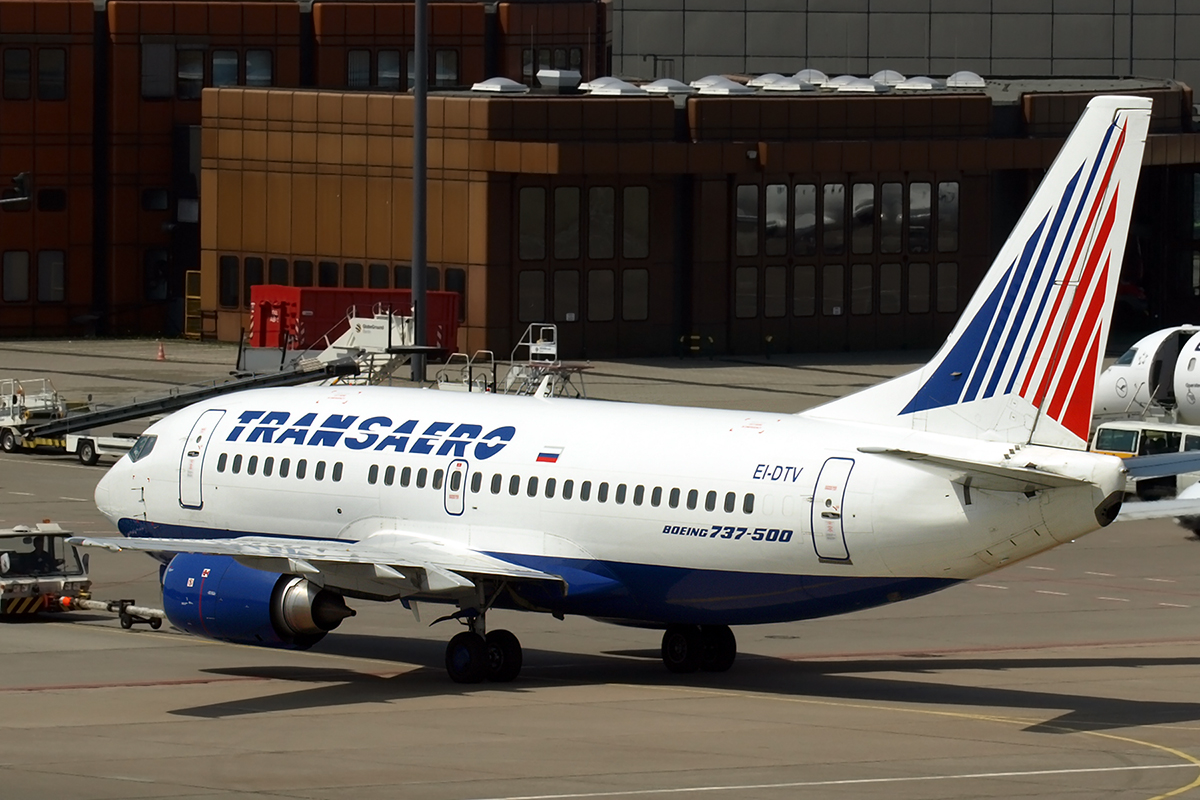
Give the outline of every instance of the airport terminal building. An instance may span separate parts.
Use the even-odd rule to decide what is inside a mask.
[[[432,3],[428,286],[463,294],[459,349],[508,353],[529,322],[556,322],[564,358],[927,347],[944,337],[1090,96],[1114,92],[1150,95],[1156,104],[1122,282],[1118,325],[1140,327],[1195,318],[1200,290],[1200,228],[1194,221],[1198,152],[1190,87],[1167,77],[1036,77],[909,81],[891,72],[845,86],[747,88],[751,74],[697,93],[645,91],[640,81],[549,94],[533,78],[538,68],[576,69],[586,83],[631,63],[612,22],[632,7],[604,2]],[[179,331],[187,293],[202,334],[235,341],[247,325],[253,284],[394,288],[411,281],[411,5],[398,2],[237,3],[111,1],[99,12],[90,3],[0,0],[5,92],[0,104],[0,171],[34,173],[32,203],[0,213],[4,266],[0,335]],[[497,75],[533,89],[522,94],[471,89]],[[30,9],[25,23],[45,36],[13,39],[10,9]],[[873,54],[859,66],[885,67]]]

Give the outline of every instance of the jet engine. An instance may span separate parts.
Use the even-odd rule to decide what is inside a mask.
[[[341,595],[320,587],[301,577],[267,572],[243,566],[231,557],[197,554],[179,554],[172,559],[163,575],[163,608],[168,619],[176,628],[207,638],[238,643],[281,648],[308,649],[355,612],[347,607]]]

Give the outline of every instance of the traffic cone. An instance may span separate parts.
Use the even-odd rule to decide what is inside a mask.
[[[158,340],[158,347],[156,359],[158,361],[166,361],[167,359],[164,346],[161,340]]]

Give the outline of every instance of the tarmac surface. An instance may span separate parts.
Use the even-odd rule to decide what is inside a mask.
[[[730,673],[673,676],[660,665],[658,632],[495,611],[490,625],[512,628],[525,646],[525,670],[515,684],[459,687],[443,675],[444,644],[455,628],[418,622],[398,604],[351,603],[360,612],[308,653],[277,651],[209,642],[170,630],[122,630],[114,618],[80,612],[0,625],[0,798],[270,798],[446,800],[596,798],[1133,798],[1200,796],[1200,541],[1170,522],[1117,524],[1024,562],[934,595],[852,615],[792,624],[738,628],[739,658]],[[591,397],[794,412],[908,370],[928,354],[896,353],[833,357],[596,363],[584,379]],[[70,399],[123,400],[227,375],[235,351],[206,343],[167,342],[168,362],[157,362],[155,342],[20,342],[0,342],[0,378],[49,376]],[[101,471],[62,455],[0,455],[0,527],[52,519],[81,534],[114,534],[90,500]],[[94,596],[158,605],[157,566],[145,556],[92,552]]]

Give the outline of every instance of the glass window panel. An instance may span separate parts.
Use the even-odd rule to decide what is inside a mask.
[[[648,270],[642,269],[627,269],[622,272],[622,319],[629,321],[641,321],[648,319]]]
[[[339,267],[338,263],[330,261],[321,261],[318,265],[318,287],[339,287]]]
[[[56,212],[66,210],[67,198],[66,190],[61,189],[42,189],[37,191],[37,210],[43,212]]]
[[[581,501],[588,501],[590,498],[592,482],[590,481],[583,481],[580,486],[579,497]]]
[[[544,259],[546,255],[545,242],[545,189],[541,187],[522,187],[519,192],[519,257],[524,260],[537,260]]]
[[[60,250],[45,250],[38,253],[38,267],[37,288],[38,300],[44,302],[59,302],[65,300],[65,252]]]
[[[902,248],[903,204],[903,183],[884,183],[881,190],[880,207],[879,215],[881,228],[880,237],[880,251],[884,253],[900,253]]]
[[[343,281],[343,286],[349,288],[362,288],[364,277],[363,264],[352,262],[344,264]]]
[[[524,48],[522,51],[522,74],[527,78],[531,78],[535,75],[534,62],[534,50],[530,48]]]
[[[288,478],[290,467],[290,458],[284,458],[280,460],[279,471],[279,476],[282,478]]]
[[[698,503],[698,490],[692,489],[688,491],[687,500],[687,508],[690,510],[695,510]]]
[[[555,496],[556,486],[556,479],[552,477],[546,480],[544,488],[544,495],[548,498],[552,498]]]
[[[836,316],[843,314],[844,300],[844,266],[840,264],[826,264],[823,269],[822,314],[829,316]]]
[[[573,70],[579,71],[582,63],[582,49],[577,47],[569,48],[569,68]]]
[[[24,251],[9,251],[4,253],[3,260],[2,294],[4,302],[25,302],[29,300],[29,253]]]
[[[649,188],[643,186],[625,187],[623,194],[623,249],[622,253],[625,258],[638,259],[647,257],[649,253]]]
[[[656,487],[652,490],[651,497],[651,505],[658,508],[661,504],[662,498],[662,487]]]
[[[736,318],[754,318],[757,314],[757,279],[758,271],[757,267],[737,267],[735,271],[735,299],[734,312]]]
[[[611,187],[591,187],[588,193],[588,220],[589,224],[588,257],[594,259],[610,259],[614,257],[615,201],[615,190]]]
[[[908,272],[909,285],[908,292],[908,313],[925,313],[929,311],[930,305],[930,269],[928,263],[914,263],[909,265]]]
[[[312,286],[313,282],[313,262],[306,260],[298,260],[293,263],[293,284],[298,287],[307,286]]]
[[[182,100],[195,100],[200,98],[204,82],[204,65],[205,51],[196,49],[183,49],[176,52],[177,67],[176,90],[177,97]]]
[[[939,182],[938,187],[938,252],[955,252],[958,248],[959,214],[959,182]]]
[[[735,243],[737,256],[754,256],[758,254],[758,220],[759,214],[758,201],[759,189],[757,185],[739,185],[736,189],[735,216]]]
[[[399,483],[401,487],[405,487],[409,486],[412,480],[412,468],[407,466],[406,466],[401,470]],[[387,469],[394,471],[394,467],[390,467]],[[390,486],[390,480],[388,482]]]
[[[428,477],[428,472],[427,468],[421,468],[417,471],[415,485],[418,488],[424,488],[426,485]]]
[[[379,470],[379,465],[371,465],[368,471],[368,483],[372,485],[376,484],[378,480]]]
[[[788,186],[784,184],[770,184],[765,187],[765,214],[764,251],[766,255],[785,255],[787,250],[788,224]]]
[[[232,86],[237,85],[239,74],[239,62],[237,50],[215,50],[212,57],[212,86],[217,87]]]
[[[554,69],[562,70],[567,69],[567,56],[565,48],[555,48],[553,55],[553,61]]]
[[[454,50],[437,50],[435,60],[435,78],[436,86],[443,87],[450,87],[458,84],[458,52]]]
[[[824,254],[840,254],[844,251],[846,190],[843,184],[825,184],[823,194],[823,221],[822,225],[823,249]]]
[[[151,249],[144,252],[144,283],[145,299],[149,301],[167,300],[169,287],[168,274],[168,251],[164,249]]]
[[[268,283],[276,285],[288,285],[289,279],[289,264],[286,259],[278,258],[273,258],[268,260]]]
[[[239,303],[239,259],[235,256],[227,256],[219,257],[219,305],[226,307],[237,307]]]
[[[527,270],[519,273],[518,284],[518,321],[523,322],[534,322],[545,321],[545,273],[540,270]]]
[[[144,43],[141,47],[141,92],[143,97],[148,99],[173,97],[175,90],[171,76],[175,74],[175,45],[164,43]],[[5,99],[25,99],[23,98],[11,98],[8,93],[9,89],[8,80],[9,75],[8,64],[9,54],[17,51],[7,50],[5,56]],[[26,58],[26,69],[29,64]],[[26,86],[26,99],[28,95]]]
[[[244,306],[249,308],[251,300],[251,287],[262,284],[263,282],[263,259],[256,257],[247,257],[244,261],[243,279],[244,277],[243,300]]]
[[[639,485],[634,489],[633,498],[633,504],[639,506],[643,504],[644,500],[644,495],[645,489],[644,485]],[[1195,437],[1199,440],[1200,440],[1200,437]],[[1197,448],[1189,448],[1193,450]]]
[[[879,313],[884,314],[898,314],[901,310],[901,298],[902,286],[901,265],[897,263],[886,263],[880,265],[879,291]]]
[[[724,504],[724,510],[728,513],[732,513],[736,507],[736,492],[728,492],[725,497]]]
[[[232,472],[236,474],[240,473],[243,457],[241,454],[235,454],[232,465]],[[298,468],[298,476],[303,477],[300,471]]]
[[[851,268],[851,313],[860,315],[872,313],[873,285],[873,264],[853,264]]]
[[[554,258],[559,259],[571,260],[579,258],[579,219],[580,189],[576,187],[557,187],[554,192]]]
[[[269,477],[273,474],[274,461],[275,461],[274,457],[268,457],[264,460],[263,467],[263,475]]]
[[[786,267],[780,266],[768,266],[764,271],[764,316],[770,318],[777,318],[785,316],[787,303],[786,288]]]
[[[4,53],[4,99],[15,100],[25,100],[30,98],[31,70],[31,57],[29,49],[8,48]]]
[[[717,499],[717,491],[710,491],[706,493],[705,504],[705,511],[715,511]]]
[[[614,317],[614,272],[610,270],[591,270],[588,274],[588,321],[611,321]]]
[[[394,276],[394,288],[411,288],[411,277],[412,273],[410,265],[396,265],[393,270]]]
[[[343,473],[343,462],[335,462],[332,471],[332,481],[341,481]]]
[[[554,321],[559,322],[573,322],[579,320],[579,270],[560,270],[553,273],[554,291]]]
[[[246,50],[246,77],[245,86],[255,86],[264,87],[273,85],[273,70],[272,51],[264,49]]]
[[[437,267],[427,266],[426,269],[426,289],[429,291],[440,291],[440,274]]]
[[[370,86],[370,67],[371,51],[362,49],[354,49],[347,52],[347,88],[366,88]]]
[[[256,474],[259,460],[258,456],[253,455],[249,457],[247,465],[247,474],[252,475]]]
[[[408,89],[412,89],[415,84],[415,60],[414,51],[409,50],[406,55],[406,84]]]
[[[809,184],[797,184],[794,188],[793,225],[793,239],[794,255],[814,255],[817,249],[816,237],[816,186]]]
[[[755,498],[755,494],[749,493],[744,497],[743,506],[743,513],[750,514],[754,511]],[[770,512],[769,505],[766,511]]]
[[[572,499],[574,487],[574,481],[569,479],[564,481],[561,495],[563,500],[568,500]]]
[[[166,210],[169,205],[169,194],[167,190],[163,188],[147,188],[142,191],[141,202],[143,210],[152,211],[159,211]]]
[[[538,488],[539,479],[535,476],[531,476],[528,480],[527,485],[527,496],[532,497],[536,497]]]
[[[390,287],[390,270],[388,265],[380,263],[371,263],[368,267],[368,288],[380,288],[385,289]]]
[[[874,242],[875,201],[874,192],[875,188],[873,184],[857,183],[852,187],[851,242],[852,252],[856,254],[868,254],[874,251]]]
[[[937,268],[937,300],[936,311],[945,313],[957,311],[957,296],[958,288],[956,263],[938,263]]]
[[[672,488],[669,494],[669,498],[668,503],[670,508],[677,508],[680,500],[680,488]]]
[[[307,465],[307,459],[301,459],[297,461],[295,475],[297,479],[304,479],[306,475]]]
[[[909,253],[930,253],[931,237],[931,201],[931,184],[924,182],[910,183],[909,192]]]
[[[816,300],[815,279],[816,267],[812,265],[799,265],[794,268],[793,303],[793,316],[811,316],[815,314],[816,308]]]
[[[377,54],[377,84],[379,88],[391,91],[399,91],[401,86],[400,57],[400,50],[380,50]]]
[[[58,48],[41,48],[38,52],[38,99],[43,100],[61,100],[66,98],[66,51]]]
[[[1193,224],[1193,239],[1200,240],[1200,173],[1193,174],[1193,205],[1192,210]]]
[[[479,472],[472,473],[471,484],[471,493],[481,493],[483,475]]]

